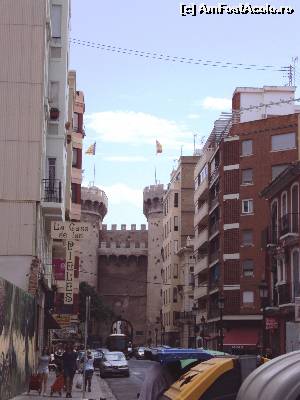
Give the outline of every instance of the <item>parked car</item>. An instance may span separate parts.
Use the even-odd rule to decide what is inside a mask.
[[[94,364],[93,362],[94,369],[100,369],[100,364],[104,357],[104,353],[101,351],[95,350],[91,350],[92,355],[94,359]]]
[[[106,352],[100,362],[100,375],[102,378],[111,375],[121,375],[129,377],[130,375],[128,363],[124,354],[125,353],[119,352]]]
[[[134,347],[133,355],[134,355],[136,359],[144,359],[145,357],[145,352],[144,354],[145,348],[146,347],[136,347],[135,349]]]

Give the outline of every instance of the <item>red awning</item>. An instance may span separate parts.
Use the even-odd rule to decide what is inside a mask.
[[[259,340],[259,329],[257,328],[236,328],[230,330],[224,334],[224,345],[229,346],[256,346]]]

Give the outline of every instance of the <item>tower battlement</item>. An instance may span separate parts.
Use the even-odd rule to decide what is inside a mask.
[[[110,226],[106,224],[103,224],[102,226],[102,230],[105,231],[147,231],[147,225],[145,224],[141,224],[139,229],[136,224],[132,224],[129,226],[125,225],[127,224],[122,224],[120,225],[120,229],[118,229],[118,225],[116,224],[111,224]]]
[[[147,187],[144,188],[143,195],[143,212],[147,219],[151,213],[162,213],[163,209],[162,200],[163,200],[164,190],[164,186],[163,184],[159,184],[157,185],[151,185]]]
[[[88,213],[98,215],[102,221],[107,213],[108,205],[108,200],[107,196],[104,191],[99,188],[95,186],[90,187],[82,187],[81,192],[81,205],[83,213]]]

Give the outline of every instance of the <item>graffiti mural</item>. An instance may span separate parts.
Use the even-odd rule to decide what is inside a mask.
[[[35,301],[33,297],[19,288],[0,278],[0,399],[5,400],[9,399],[21,393],[27,389],[26,385],[34,367],[35,353],[34,355],[35,333]]]

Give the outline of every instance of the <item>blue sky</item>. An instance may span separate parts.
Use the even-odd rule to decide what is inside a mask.
[[[236,86],[285,85],[287,80],[283,73],[271,70],[265,71],[213,67],[160,60],[106,51],[71,43],[70,67],[77,70],[77,88],[84,91],[86,103],[85,124],[86,128],[85,149],[96,140],[97,144],[96,156],[84,156],[85,183],[92,182],[94,161],[96,168],[96,185],[104,189],[109,197],[109,212],[104,222],[117,224],[146,223],[142,211],[142,191],[145,186],[154,183],[154,170],[156,164],[158,181],[166,184],[183,144],[183,155],[191,155],[193,147],[193,135],[197,134],[197,147],[201,147],[200,141],[210,133],[214,121],[222,111],[228,111],[232,94]],[[296,0],[269,0],[273,6],[286,5],[294,7],[294,15],[279,16],[273,15],[201,15],[184,17],[180,15],[180,2],[176,0],[153,1],[134,0],[120,1],[86,0],[72,0],[71,34],[73,38],[126,48],[175,56],[225,62],[264,65],[273,65],[277,68],[290,64],[292,57],[299,56],[300,3]],[[155,156],[155,139],[163,144],[163,154]],[[255,5],[264,5],[265,1],[257,0],[249,3]],[[227,5],[237,5],[239,1],[227,1]],[[206,5],[216,5],[217,1],[206,1]],[[296,83],[299,83],[300,75],[298,71]]]

